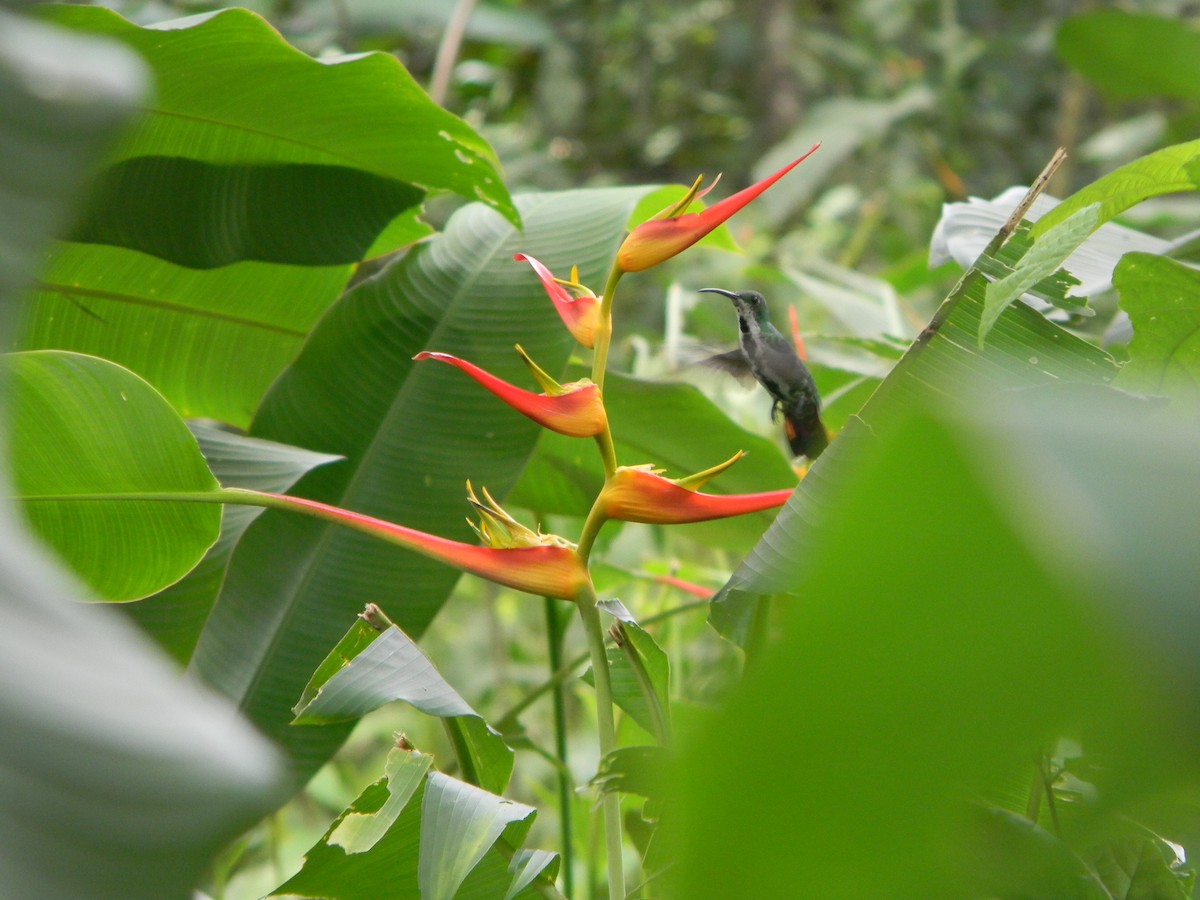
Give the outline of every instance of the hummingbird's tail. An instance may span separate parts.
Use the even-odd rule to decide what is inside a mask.
[[[785,416],[784,424],[789,446],[793,454],[806,456],[810,461],[816,459],[829,445],[828,435],[818,415],[801,419]]]

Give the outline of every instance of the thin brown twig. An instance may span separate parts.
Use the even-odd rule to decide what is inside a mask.
[[[476,4],[476,0],[458,0],[448,22],[437,51],[430,81],[429,96],[437,104],[444,105],[449,86],[451,74],[462,44],[467,24]]]
[[[1031,185],[1026,194],[1005,223],[993,238],[985,253],[993,256],[1017,228],[1037,198],[1044,190],[1048,182],[1067,158],[1066,148],[1060,146]]]

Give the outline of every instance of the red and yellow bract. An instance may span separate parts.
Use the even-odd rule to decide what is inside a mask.
[[[634,272],[646,269],[674,256],[693,245],[740,210],[818,149],[821,144],[815,144],[808,152],[761,181],[734,194],[698,213],[682,213],[693,200],[702,195],[698,192],[699,178],[683,200],[633,229],[618,250],[617,265],[624,272]]]

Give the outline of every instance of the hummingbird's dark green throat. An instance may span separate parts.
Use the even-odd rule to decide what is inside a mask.
[[[815,459],[828,446],[828,437],[820,418],[820,400],[811,373],[799,356],[793,343],[771,324],[765,299],[762,294],[752,291],[733,292],[716,288],[705,288],[699,292],[721,294],[733,302],[738,317],[740,349],[709,358],[705,363],[738,376],[750,375],[767,390],[773,400],[772,415],[776,419],[782,412],[789,444],[793,453]]]

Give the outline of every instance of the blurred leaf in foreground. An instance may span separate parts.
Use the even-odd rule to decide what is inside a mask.
[[[691,736],[690,751],[676,781],[686,818],[681,896],[779,897],[801,883],[812,896],[882,896],[1007,895],[1006,874],[973,868],[963,800],[1003,781],[1060,733],[1081,733],[1105,765],[1099,811],[1191,783],[1200,773],[1187,747],[1196,739],[1200,672],[1191,644],[1200,624],[1193,590],[1200,577],[1194,510],[1200,506],[1200,461],[1194,451],[1199,436],[1154,405],[1100,386],[1051,385],[1020,390],[976,404],[977,413],[918,412],[861,451],[857,479],[840,483],[808,538],[810,556],[784,621],[785,633],[722,712]],[[722,766],[714,760],[748,758],[756,765]]]

